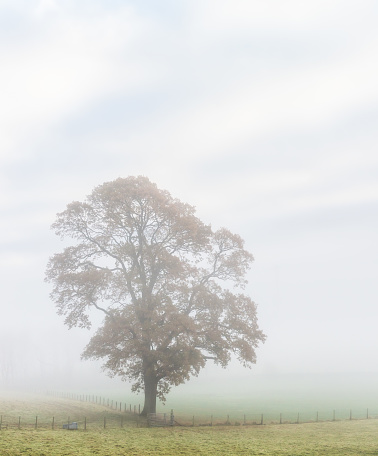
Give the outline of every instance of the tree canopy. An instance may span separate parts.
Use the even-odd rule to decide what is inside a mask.
[[[256,362],[255,348],[266,338],[258,326],[255,303],[242,292],[253,257],[245,248],[241,237],[224,228],[214,231],[196,217],[194,207],[179,201],[144,177],[139,176],[120,179],[97,186],[84,202],[72,202],[57,218],[52,227],[62,238],[71,238],[74,243],[49,259],[45,278],[53,284],[51,296],[68,327],[91,328],[91,308],[104,314],[103,322],[89,342],[83,354],[83,358],[104,360],[104,369],[112,376],[116,375],[133,382],[133,391],[144,391],[145,399],[143,414],[156,411],[156,398],[164,399],[171,386],[181,384],[200,371],[210,359],[222,366],[227,366],[233,354],[246,366]]]

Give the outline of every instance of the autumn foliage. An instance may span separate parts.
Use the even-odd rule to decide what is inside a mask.
[[[84,202],[72,202],[58,217],[52,228],[63,238],[71,238],[75,243],[49,259],[46,276],[53,285],[52,298],[68,326],[91,327],[90,314],[93,309],[105,314],[103,323],[91,339],[83,354],[84,358],[102,359],[108,373],[132,381],[134,391],[143,390],[145,395],[144,414],[156,411],[156,398],[164,399],[171,386],[180,384],[199,373],[209,359],[225,367],[234,354],[245,366],[256,362],[255,348],[266,338],[257,324],[256,307],[250,298],[241,292],[246,282],[245,276],[254,257],[244,249],[244,242],[240,237],[223,228],[215,232],[196,217],[194,208],[177,200],[144,177],[128,177],[105,183],[94,189]]]

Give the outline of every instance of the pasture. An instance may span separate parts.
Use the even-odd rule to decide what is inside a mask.
[[[229,455],[281,455],[285,456],[324,455],[330,456],[343,455],[378,455],[378,420],[346,420],[297,424],[270,424],[254,426],[208,426],[161,428],[146,428],[141,421],[138,428],[136,418],[126,414],[121,428],[119,422],[119,413],[107,410],[103,407],[98,405],[60,399],[44,398],[33,399],[29,398],[19,399],[0,398],[0,412],[8,427],[3,427],[0,432],[0,456],[22,456],[105,455],[109,456],[122,455],[141,456],[154,455],[158,456]],[[68,416],[74,421],[79,421],[79,430],[74,431],[63,430],[61,424],[65,422]],[[104,429],[102,425],[104,414],[108,419],[109,426]],[[87,431],[83,427],[84,415],[88,421]],[[23,415],[23,420],[19,427],[16,417]],[[34,427],[34,416],[38,416],[38,428]],[[55,427],[51,428],[51,418],[54,413]]]

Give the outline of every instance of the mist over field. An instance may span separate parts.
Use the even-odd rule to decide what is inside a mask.
[[[198,377],[172,389],[162,410],[179,409],[250,410],[254,413],[349,408],[378,410],[378,333],[377,329],[378,261],[378,129],[377,3],[364,1],[273,2],[217,0],[77,2],[54,0],[4,0],[0,2],[1,105],[0,110],[0,288],[0,395],[6,391],[71,391],[142,402],[142,397],[131,394],[131,385],[101,371],[101,362],[80,360],[80,356],[103,317],[94,311],[92,329],[67,328],[50,298],[51,286],[44,282],[47,260],[66,246],[49,227],[72,200],[82,201],[96,186],[119,177],[143,175],[184,202],[196,206],[197,216],[215,229],[225,226],[242,237],[254,258],[245,292],[256,302],[259,325],[268,338],[257,350],[257,363],[249,371],[235,360],[224,370],[209,361]]]

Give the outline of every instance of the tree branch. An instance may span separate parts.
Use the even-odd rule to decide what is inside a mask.
[[[91,306],[92,305],[96,308],[104,313],[112,319],[115,320],[114,316],[107,310],[99,306],[94,302],[91,302]]]

